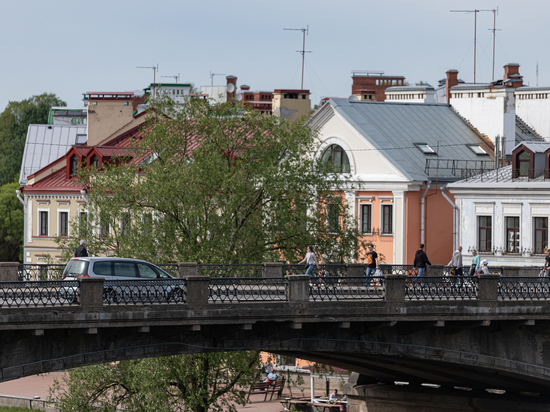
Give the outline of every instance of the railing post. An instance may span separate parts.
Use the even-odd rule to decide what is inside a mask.
[[[283,263],[277,262],[266,262],[262,263],[262,275],[264,278],[268,278],[283,277]]]
[[[490,302],[496,304],[498,299],[498,284],[500,279],[500,275],[496,274],[480,274],[478,277],[478,284],[479,289],[478,296],[478,300],[489,303]]]
[[[287,301],[294,303],[303,303],[309,301],[309,285],[311,278],[309,275],[290,275],[287,278],[288,280]]]
[[[178,266],[178,278],[182,279],[187,277],[188,276],[198,276],[198,266],[196,262],[187,262],[181,263],[181,262],[177,264]]]
[[[18,281],[18,272],[19,262],[0,262],[0,281],[6,281],[13,282]]]
[[[186,303],[191,306],[203,306],[208,304],[209,294],[210,277],[206,276],[185,276],[186,284]]]
[[[80,298],[80,305],[84,311],[96,311],[101,309],[103,305],[104,278],[100,277],[83,277],[79,278]]]
[[[346,265],[346,277],[362,277],[366,276],[366,264],[364,263],[349,263],[347,264]]]
[[[406,281],[407,276],[399,274],[386,274],[385,277],[385,298],[386,302],[397,303],[405,303]]]

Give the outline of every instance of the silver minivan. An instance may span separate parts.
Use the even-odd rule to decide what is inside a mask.
[[[161,300],[179,302],[183,302],[184,290],[183,281],[175,278],[153,264],[143,260],[127,258],[101,257],[77,257],[69,261],[63,272],[62,280],[76,280],[81,277],[101,277],[105,279],[103,297],[106,303],[126,303],[134,301],[150,302],[153,298],[157,301]],[[67,287],[66,295],[76,295],[75,291]],[[159,281],[145,283],[141,286],[132,281]],[[131,281],[129,284],[115,281]]]

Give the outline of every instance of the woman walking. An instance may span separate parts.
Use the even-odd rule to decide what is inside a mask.
[[[480,267],[480,256],[478,255],[476,249],[472,250],[472,260],[471,267],[469,275],[472,276],[474,276],[476,272]]]
[[[313,246],[308,246],[308,251],[305,256],[303,260],[298,263],[301,264],[305,262],[308,266],[306,272],[309,276],[313,277],[313,269],[315,265],[319,270],[319,266],[316,255],[313,249]]]

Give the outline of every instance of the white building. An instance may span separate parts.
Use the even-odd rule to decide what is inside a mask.
[[[465,261],[470,257],[473,249],[489,260],[491,265],[502,266],[543,266],[544,256],[548,249],[548,221],[550,217],[550,143],[532,142],[525,142],[516,146],[512,152],[512,165],[474,176],[448,185],[448,190],[454,195],[459,225],[457,232],[457,244],[462,244]]]
[[[386,101],[396,102],[417,103],[436,103],[435,94],[435,89],[429,85],[423,85],[419,86],[396,86],[388,87],[385,91],[386,97]]]

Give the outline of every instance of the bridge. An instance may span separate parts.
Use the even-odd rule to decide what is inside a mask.
[[[403,274],[387,273],[380,284],[365,286],[364,267],[349,265],[346,276],[327,276],[313,280],[307,275],[273,276],[283,272],[275,263],[269,268],[262,278],[216,278],[200,275],[196,264],[179,264],[177,270],[185,291],[180,302],[162,298],[162,290],[154,282],[145,286],[144,281],[121,281],[119,287],[126,291],[116,300],[105,299],[106,282],[100,278],[84,278],[73,285],[78,295],[75,301],[64,295],[68,281],[17,282],[17,264],[2,263],[0,267],[0,370],[0,380],[4,381],[30,375],[113,361],[208,351],[261,350],[315,361],[357,372],[347,390],[358,403],[368,395],[373,398],[395,398],[394,389],[412,400],[438,385],[441,394],[455,398],[482,399],[496,397],[510,406],[529,403],[529,409],[514,406],[516,410],[537,410],[550,401],[550,283],[543,277],[503,277],[496,273],[467,279],[431,275],[423,280]],[[393,388],[394,381],[408,382],[408,387]],[[434,392],[430,392],[427,403],[433,403]],[[507,395],[496,395],[486,391],[503,392]],[[459,396],[456,388],[467,388]]]

